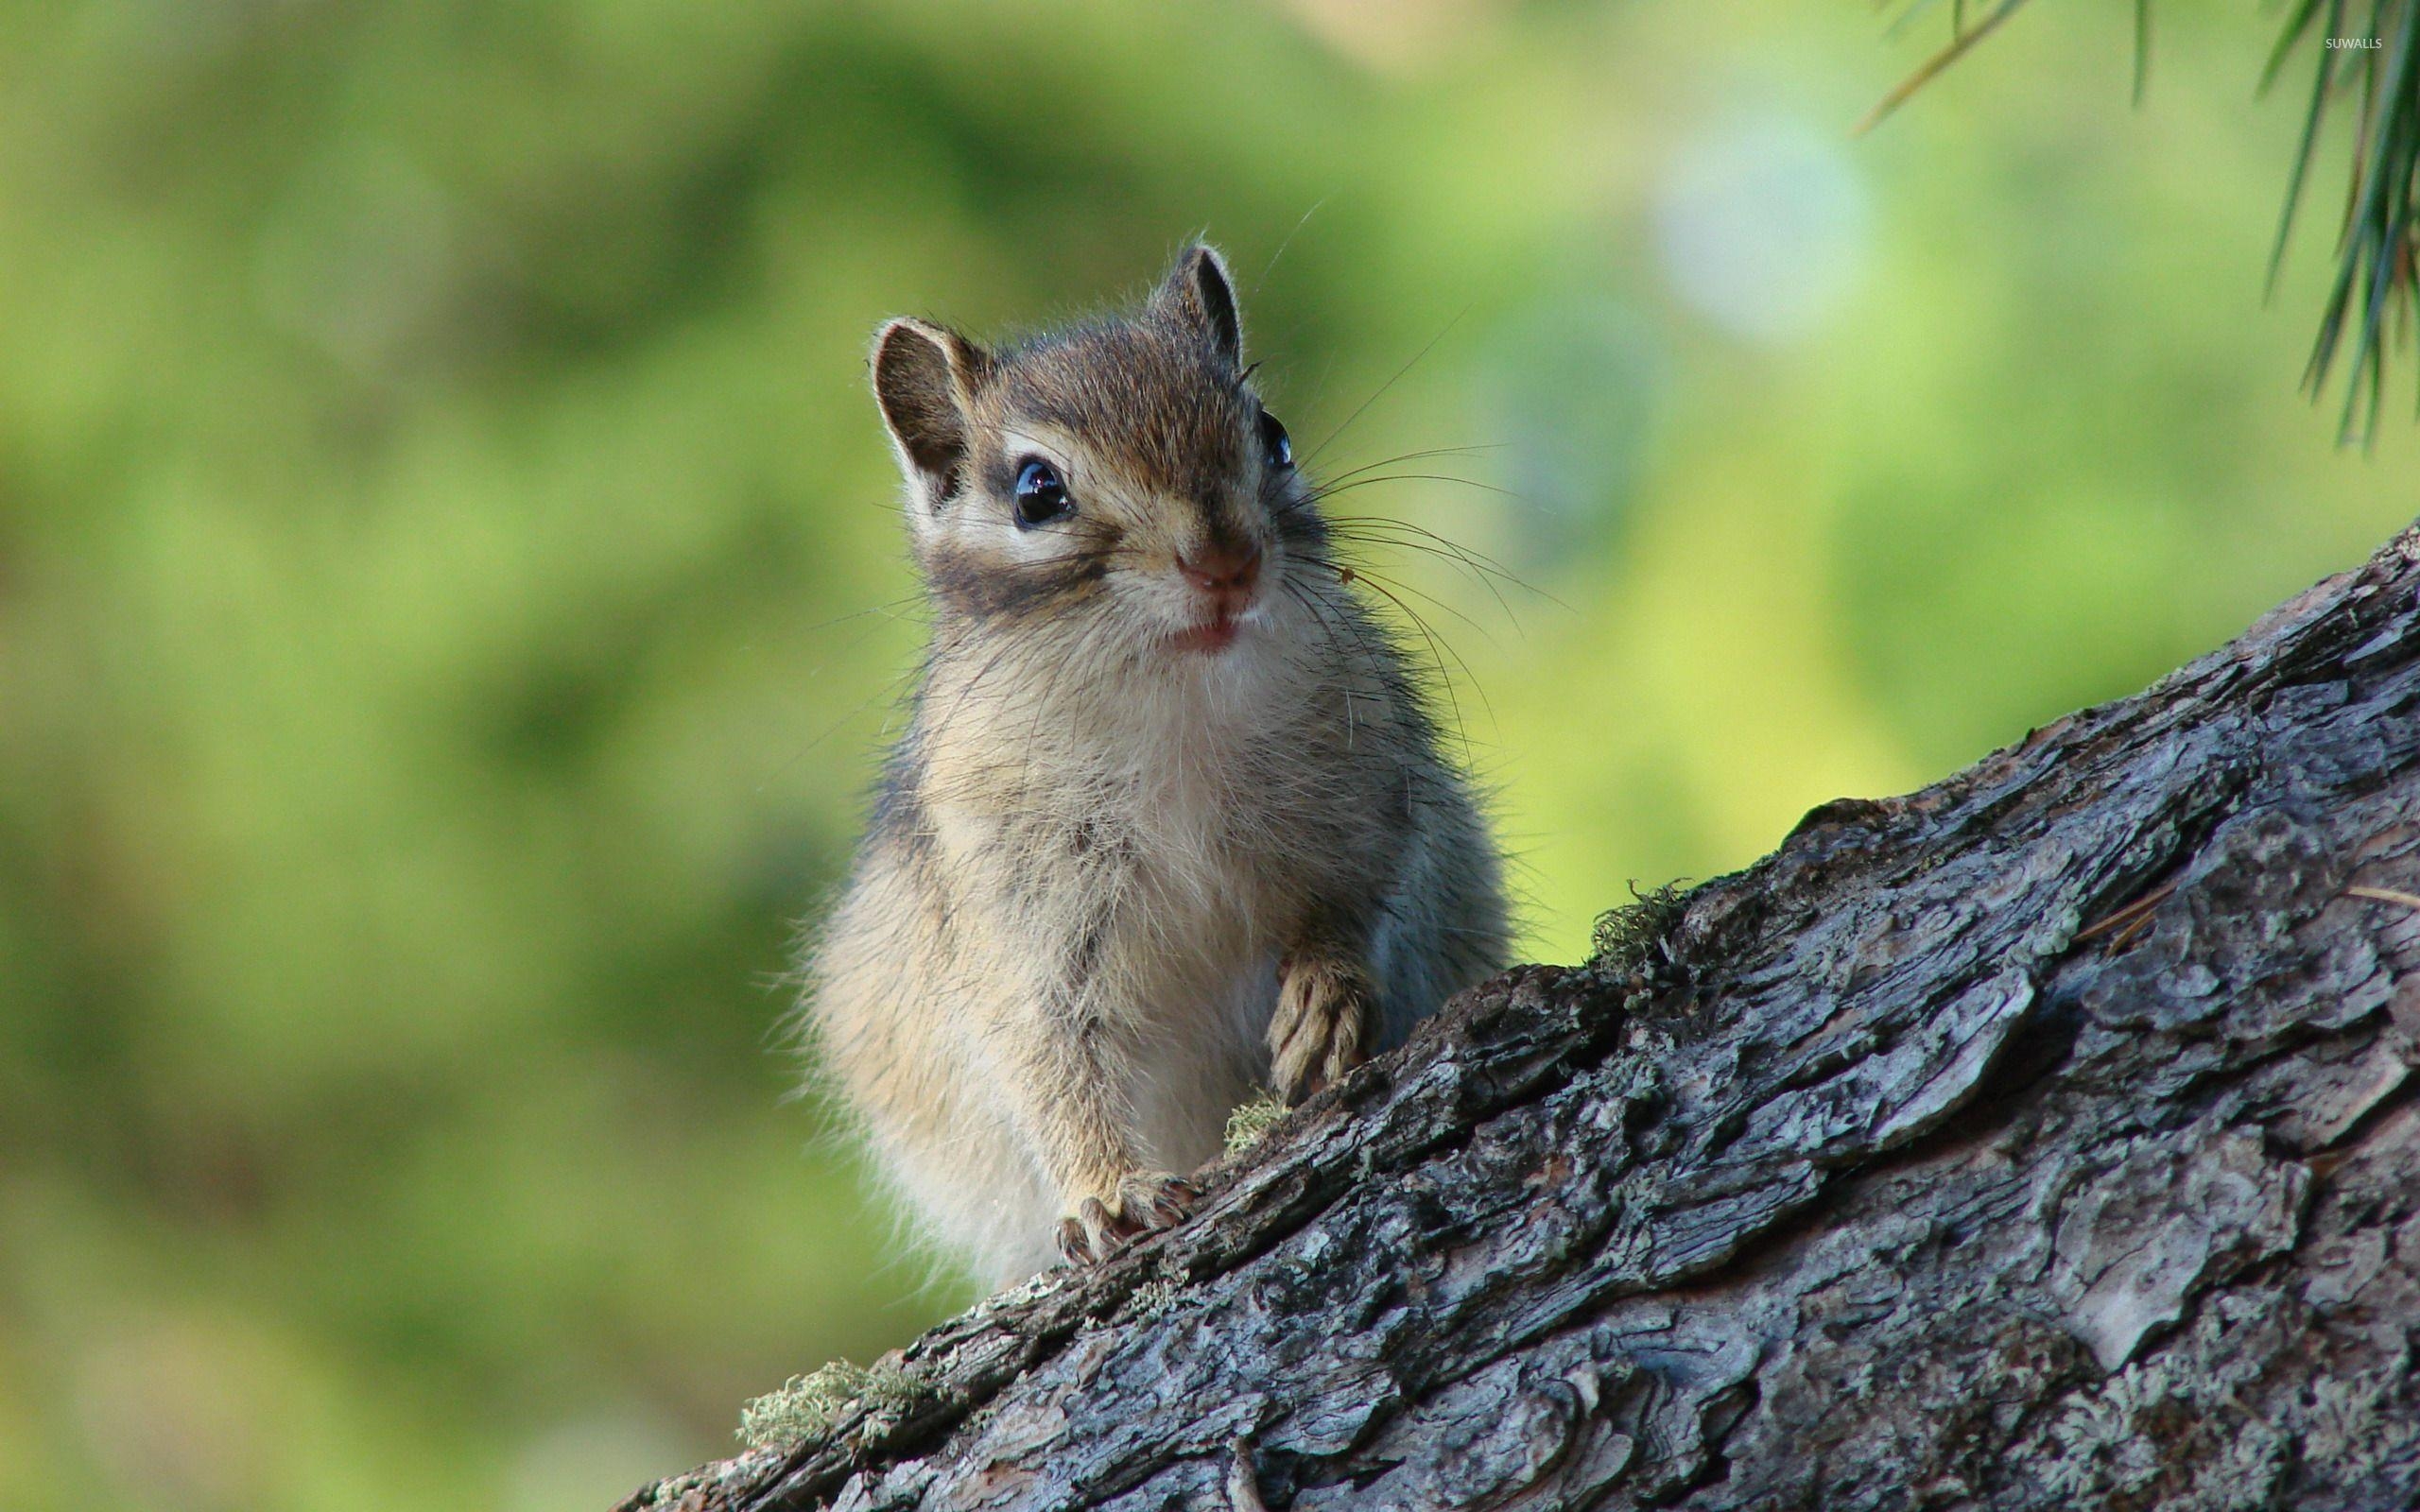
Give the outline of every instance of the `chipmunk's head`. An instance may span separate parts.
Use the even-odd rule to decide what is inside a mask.
[[[873,356],[873,387],[907,481],[912,538],[929,591],[942,610],[975,620],[1076,626],[1170,657],[1214,656],[1283,622],[1289,574],[1309,571],[1324,535],[1285,429],[1257,401],[1243,365],[1237,305],[1223,260],[1207,246],[1193,246],[1139,310],[990,352],[944,327],[902,318],[882,326]]]

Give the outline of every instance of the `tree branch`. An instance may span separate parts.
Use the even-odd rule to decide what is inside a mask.
[[[1461,997],[1403,1051],[1356,1074],[1219,1168],[1199,1216],[1087,1273],[1056,1272],[928,1332],[816,1435],[648,1487],[628,1508],[985,1507],[2379,1507],[2420,1502],[2420,912],[2393,894],[2420,892],[2420,528],[2139,696],[2067,717],[1915,796],[1821,806],[1764,862],[1698,888],[1655,929],[1609,932],[1625,948],[1582,968],[1524,967]]]

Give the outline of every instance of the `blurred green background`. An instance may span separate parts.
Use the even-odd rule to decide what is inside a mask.
[[[867,1359],[964,1300],[904,1251],[776,1045],[791,935],[836,878],[918,628],[861,353],[876,320],[904,310],[997,333],[1140,289],[1193,232],[1230,251],[1273,404],[1309,449],[1378,395],[1318,460],[1328,472],[1425,448],[1470,446],[1346,498],[1493,555],[1531,586],[1493,592],[1433,558],[1374,559],[1450,646],[1461,721],[1521,859],[1529,953],[1570,960],[1624,885],[1744,865],[1819,800],[1910,789],[2075,706],[2132,691],[2383,539],[2413,510],[2420,448],[2393,403],[2375,455],[2345,452],[2294,390],[2327,260],[2322,214],[2266,308],[2260,285],[2297,112],[2250,99],[2271,27],[2247,6],[2164,24],[2146,105],[2131,110],[2128,7],[2029,11],[1868,139],[1847,129],[1933,45],[1845,3],[929,5],[12,0],[0,8],[0,1504],[11,1508],[597,1508],[642,1479],[729,1451],[738,1401],[835,1355]]]

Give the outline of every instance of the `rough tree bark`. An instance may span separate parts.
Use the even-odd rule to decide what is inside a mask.
[[[2420,1494],[2420,527],[2140,696],[2069,716],[1911,798],[1826,803],[1754,868],[1702,885],[1674,909],[1630,913],[1588,967],[1524,967],[1461,997],[1405,1051],[1357,1074],[1218,1169],[1199,1216],[1085,1274],[1055,1273],[928,1332],[821,1435],[663,1482],[627,1505],[706,1509],[958,1507],[2413,1507]]]

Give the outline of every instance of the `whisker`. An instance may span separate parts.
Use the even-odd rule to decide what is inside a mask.
[[[927,600],[924,593],[920,591],[885,603],[842,613],[806,627],[799,634],[814,635],[856,619],[873,615],[882,615],[892,620],[915,617],[897,613],[903,609],[926,607]]]
[[[1269,277],[1291,243],[1316,213],[1326,204],[1332,196],[1323,196],[1307,209],[1279,245],[1269,260],[1258,282],[1265,286]]]
[[[1436,347],[1468,313],[1469,307],[1465,306],[1384,383],[1317,445],[1305,460],[1305,465],[1312,463],[1351,428],[1370,407]]]
[[[1278,582],[1281,590],[1316,622],[1327,627],[1329,621],[1298,579],[1282,576]],[[1347,729],[1346,748],[1353,749],[1357,730],[1352,689],[1345,689],[1345,713]]]
[[[1329,476],[1325,481],[1332,485],[1376,470],[1405,462],[1449,455],[1477,455],[1483,452],[1500,449],[1508,443],[1476,443],[1472,444],[1423,449],[1405,453],[1361,465]]]
[[[885,681],[871,695],[835,720],[801,747],[760,782],[755,790],[759,793],[788,775],[821,746],[877,703],[895,696],[902,683],[918,675],[923,670],[920,664],[895,674]]]
[[[1413,587],[1404,581],[1363,567],[1355,570],[1356,580],[1368,579],[1390,586],[1400,592],[1418,597],[1460,620],[1489,640],[1491,645],[1500,645],[1486,628],[1465,612],[1434,594]],[[1343,564],[1322,562],[1333,569]]]
[[[1482,567],[1524,587],[1529,587],[1498,560],[1417,524],[1390,517],[1370,515],[1331,516],[1327,523],[1340,535],[1367,529],[1382,529],[1408,532],[1437,548],[1451,552],[1457,558],[1474,566]]]
[[[1439,534],[1406,522],[1356,518],[1331,522],[1330,538],[1358,545],[1411,550],[1446,559],[1484,577],[1496,579],[1546,596],[1502,563]]]
[[[1419,552],[1459,567],[1487,590],[1508,620],[1519,629],[1519,618],[1496,585],[1499,580],[1571,612],[1571,606],[1555,595],[1531,584],[1495,560],[1430,531],[1405,522],[1361,519],[1331,533],[1334,540],[1357,547],[1378,547]],[[1382,534],[1365,527],[1385,527],[1411,533],[1408,535]]]
[[[1495,560],[1423,526],[1383,516],[1337,516],[1327,520],[1331,533],[1344,540],[1355,540],[1357,530],[1380,529],[1409,532],[1431,541],[1439,554],[1449,556],[1480,578],[1510,620],[1518,621],[1490,577],[1501,579],[1570,611],[1571,606],[1526,580]],[[1422,480],[1459,483],[1527,503],[1530,502],[1515,491],[1451,474],[1406,473],[1368,477],[1321,490],[1315,497],[1322,502],[1337,493],[1380,482]],[[1411,549],[1426,549],[1416,541],[1379,538],[1381,543]]]
[[[762,780],[756,789],[759,793],[792,771],[826,741],[877,703],[894,695],[902,682],[916,673],[915,666],[888,678],[874,692],[829,723]],[[812,636],[857,619],[877,616],[887,623],[912,621],[930,625],[928,602],[922,591],[889,602],[844,613],[806,627],[803,633]],[[850,640],[843,647],[803,675],[803,682],[821,679],[838,658],[848,655],[880,631],[883,626],[875,624]]]
[[[1443,658],[1449,655],[1478,695],[1493,723],[1495,717],[1492,706],[1466,660],[1430,626],[1426,619],[1384,583],[1372,580],[1370,587],[1409,619],[1426,644],[1430,659],[1439,671],[1438,682],[1453,710],[1455,727],[1463,743],[1465,761],[1470,757],[1469,738],[1452,677],[1446,673]]]
[[[1315,490],[1312,496],[1321,501],[1336,494],[1381,482],[1424,481],[1452,483],[1482,490],[1532,507],[1536,503],[1515,490],[1457,475],[1422,472],[1412,472],[1363,477],[1348,483]]]
[[[1351,547],[1357,560],[1375,552],[1408,552],[1433,558],[1463,573],[1488,592],[1508,617],[1512,617],[1511,607],[1495,582],[1497,578],[1527,590],[1530,586],[1495,565],[1471,559],[1453,550],[1450,544],[1434,543],[1413,537],[1339,532],[1330,537],[1340,547]]]

